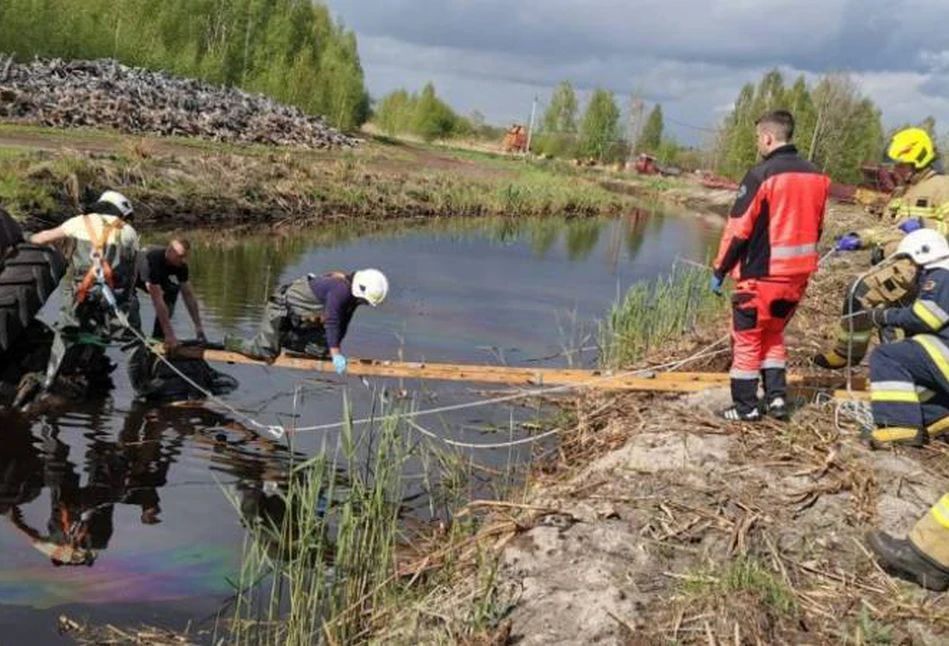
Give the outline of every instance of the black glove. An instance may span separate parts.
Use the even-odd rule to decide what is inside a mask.
[[[887,308],[875,308],[870,310],[869,311],[869,317],[872,325],[878,328],[884,328],[888,326],[886,316]]]

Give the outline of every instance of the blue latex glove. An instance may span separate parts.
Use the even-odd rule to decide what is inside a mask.
[[[333,364],[336,370],[337,374],[342,375],[346,371],[348,363],[346,357],[341,354],[337,354],[332,357]]]
[[[917,218],[909,219],[903,222],[898,225],[898,229],[902,231],[907,234],[920,229],[924,227],[921,220]]]
[[[719,296],[721,296],[723,292],[722,292],[724,277],[719,277],[713,274],[711,278],[710,285],[712,292]]]
[[[862,246],[862,241],[857,233],[848,233],[837,239],[835,246],[835,251],[852,251],[859,250]]]

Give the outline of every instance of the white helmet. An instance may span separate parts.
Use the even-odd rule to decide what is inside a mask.
[[[121,213],[122,217],[128,217],[133,211],[131,203],[125,196],[118,192],[110,190],[106,190],[99,198],[99,201],[108,203],[118,208]]]
[[[907,255],[918,265],[927,268],[937,266],[949,268],[949,242],[943,234],[931,229],[919,229],[908,234],[900,243],[897,249],[897,253]]]
[[[389,287],[387,278],[382,272],[376,269],[362,269],[354,273],[352,284],[352,293],[355,297],[364,299],[373,307],[377,306],[383,302],[387,295]]]

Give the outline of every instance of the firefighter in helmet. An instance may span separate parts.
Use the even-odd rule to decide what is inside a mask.
[[[887,258],[849,288],[843,304],[843,315],[834,348],[816,355],[813,360],[816,365],[830,370],[858,364],[866,355],[873,331],[870,321],[859,313],[870,309],[912,303],[915,294],[917,269],[908,257],[891,257],[901,239],[907,234],[920,229],[931,229],[945,236],[949,231],[949,177],[938,171],[936,150],[927,132],[919,128],[907,128],[895,134],[889,144],[887,154],[897,165],[897,172],[908,176],[908,183],[898,188],[888,205],[884,216],[887,226],[847,234],[836,240],[837,251],[851,251],[873,247],[878,260]]]
[[[69,219],[59,226],[34,234],[29,241],[34,244],[48,244],[67,239],[73,243],[69,269],[64,285],[61,317],[56,327],[44,386],[47,390],[53,385],[65,357],[77,345],[98,347],[125,336],[127,326],[140,329],[138,305],[135,293],[135,261],[139,247],[138,234],[127,221],[133,213],[131,201],[120,193],[108,189],[83,215]]]
[[[350,273],[332,272],[319,275],[309,274],[280,287],[268,302],[259,333],[253,340],[246,340],[235,337],[225,337],[225,349],[263,360],[272,360],[285,348],[298,352],[322,357],[329,354],[338,374],[346,372],[348,362],[340,347],[357,307],[366,303],[374,307],[380,305],[386,298],[389,286],[386,276],[379,270],[369,268]]]
[[[911,306],[903,308],[878,308],[870,311],[868,317],[874,325],[893,325],[903,328],[908,335],[905,340],[879,346],[870,357],[871,399],[875,428],[871,435],[871,444],[875,446],[900,443],[919,446],[949,430],[949,289],[949,243],[944,236],[935,231],[923,229],[909,234],[900,244],[898,253],[904,254],[921,269],[918,296]],[[867,543],[885,569],[894,574],[929,589],[943,591],[949,588],[949,492],[917,522],[907,539],[897,539],[881,531],[873,531],[867,537]]]

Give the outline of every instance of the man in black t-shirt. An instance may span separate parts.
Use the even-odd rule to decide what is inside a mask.
[[[156,316],[152,334],[155,338],[164,339],[167,348],[177,347],[178,342],[170,320],[180,291],[193,322],[197,339],[203,343],[206,339],[200,317],[199,306],[189,282],[189,272],[187,261],[190,245],[186,238],[176,237],[171,239],[167,247],[149,247],[139,252],[137,272],[138,276],[137,287],[151,296]]]

